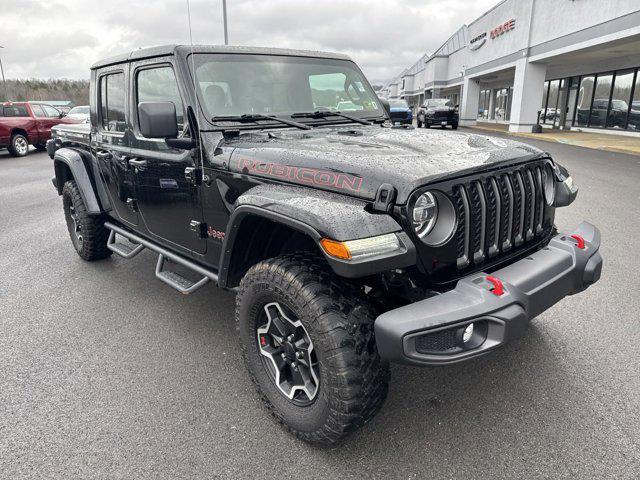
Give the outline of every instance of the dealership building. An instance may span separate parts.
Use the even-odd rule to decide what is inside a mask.
[[[470,24],[461,26],[434,54],[424,56],[384,87],[383,94],[391,98],[404,98],[412,106],[420,105],[425,99],[446,97],[459,106],[461,125],[474,125],[480,122],[506,123],[511,132],[530,132],[537,123],[548,128],[574,129],[637,134],[640,129],[640,0],[504,0]]]

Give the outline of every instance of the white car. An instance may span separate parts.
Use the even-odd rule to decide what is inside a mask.
[[[81,120],[85,123],[89,123],[90,119],[90,113],[89,106],[87,105],[85,106],[77,106],[71,109],[66,116],[69,118]]]

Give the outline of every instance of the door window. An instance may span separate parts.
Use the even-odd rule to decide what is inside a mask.
[[[123,73],[115,73],[102,76],[100,80],[99,88],[100,102],[100,116],[102,129],[113,132],[124,132],[126,128],[125,113],[125,82]]]
[[[602,127],[606,126],[606,120],[612,84],[613,75],[609,74],[607,75],[598,75],[596,82],[596,86],[591,111],[589,126]]]
[[[173,69],[169,66],[141,70],[137,75],[137,79],[136,86],[138,103],[143,102],[164,102],[168,101],[173,103],[176,109],[176,114],[179,132],[183,132],[178,136],[184,137],[189,135],[184,117],[184,108]]]
[[[640,73],[636,73],[636,77],[634,91],[629,111],[628,129],[635,131],[640,130]]]
[[[47,116],[46,115],[42,107],[39,105],[31,104],[31,108],[35,117],[40,118],[44,118]]]
[[[595,76],[587,76],[582,78],[579,89],[576,116],[576,126],[587,126],[591,106],[591,102],[593,95]]]
[[[607,120],[607,127],[622,129],[626,128],[626,123],[634,75],[633,71],[622,72],[617,73],[615,77],[611,103]]]
[[[45,113],[46,117],[51,118],[57,118],[59,117],[61,112],[53,107],[52,107],[48,105],[42,105],[42,107]]]

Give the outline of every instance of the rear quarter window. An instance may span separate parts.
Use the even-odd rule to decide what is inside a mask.
[[[13,105],[11,106],[4,106],[1,108],[2,116],[7,117],[29,117],[26,106],[22,105]]]
[[[100,103],[100,122],[103,130],[113,132],[123,132],[126,130],[125,107],[125,82],[123,73],[104,74],[100,79],[99,87]]]

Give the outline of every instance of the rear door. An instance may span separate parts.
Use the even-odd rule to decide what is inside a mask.
[[[185,177],[187,170],[198,167],[198,160],[191,151],[168,147],[164,140],[145,138],[140,132],[137,112],[139,103],[151,101],[171,101],[175,104],[179,128],[180,136],[187,137],[192,134],[188,131],[183,98],[177,83],[171,56],[164,59],[158,59],[150,64],[149,61],[132,63],[130,84],[131,92],[131,154],[134,159],[130,161],[135,175],[137,200],[143,222],[150,233],[160,239],[170,242],[191,252],[202,254],[206,252],[206,240],[199,234],[198,226],[203,220],[201,194],[200,187],[194,184]]]
[[[96,77],[94,99],[97,103],[97,128],[92,134],[92,150],[98,163],[101,174],[111,200],[112,205],[119,218],[125,223],[133,225],[138,225],[138,213],[136,201],[133,172],[129,165],[130,154],[128,118],[129,114],[126,100],[128,95],[127,88],[128,72],[127,65],[116,65],[99,71]]]

